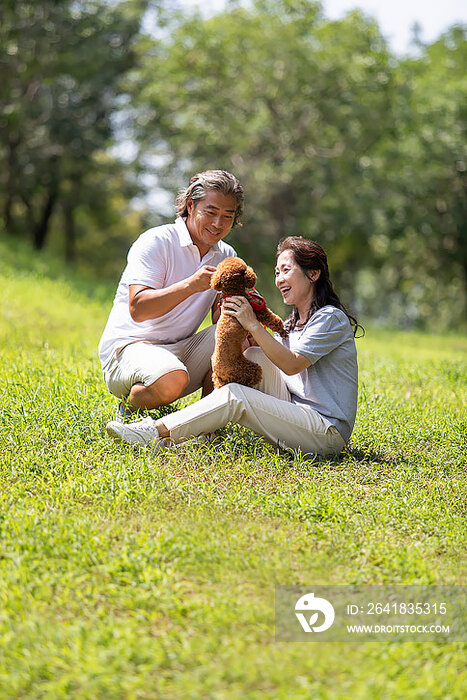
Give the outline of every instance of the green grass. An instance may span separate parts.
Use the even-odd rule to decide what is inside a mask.
[[[0,435],[0,698],[67,698],[464,698],[467,691],[466,644],[454,643],[279,644],[274,641],[274,585],[279,584],[422,583],[466,583],[466,339],[456,335],[440,336],[371,330],[358,342],[361,390],[357,423],[349,450],[340,458],[310,462],[278,454],[260,439],[239,427],[225,430],[226,441],[216,449],[190,445],[157,457],[110,441],[103,430],[116,405],[101,380],[95,349],[110,307],[113,290],[71,276],[44,259],[29,260],[23,250],[0,245],[3,300],[0,327],[2,397]]]

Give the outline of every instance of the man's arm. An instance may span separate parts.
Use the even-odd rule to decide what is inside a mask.
[[[222,295],[218,294],[211,308],[211,316],[212,324],[216,324],[219,319],[221,311],[220,310],[219,305],[221,301]]]
[[[142,285],[129,285],[129,309],[131,317],[135,322],[140,322],[161,317],[169,312],[193,294],[210,289],[210,280],[217,268],[210,266],[203,266],[191,276],[164,289],[155,289]]]

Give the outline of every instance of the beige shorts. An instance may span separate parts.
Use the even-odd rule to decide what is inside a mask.
[[[211,357],[214,351],[215,339],[215,326],[213,325],[190,337],[171,344],[159,344],[149,341],[140,341],[129,344],[116,354],[104,369],[104,379],[111,393],[120,399],[128,396],[133,385],[140,382],[145,386],[149,386],[166,374],[175,370],[183,370],[187,372],[189,381],[183,395],[184,397],[200,388],[206,375],[211,368]]]

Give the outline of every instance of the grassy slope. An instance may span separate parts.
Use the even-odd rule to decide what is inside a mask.
[[[332,583],[465,583],[466,439],[466,339],[373,331],[358,342],[361,373],[361,401],[351,448],[341,459],[314,462],[290,461],[244,430],[235,429],[221,450],[187,447],[158,458],[114,444],[104,436],[104,427],[115,405],[101,381],[95,348],[109,309],[111,292],[62,275],[46,260],[27,261],[24,251],[0,247],[3,302],[0,320],[1,378],[0,471],[0,697],[169,698],[464,698],[466,692],[465,645],[424,643],[278,644],[274,642],[274,585]]]

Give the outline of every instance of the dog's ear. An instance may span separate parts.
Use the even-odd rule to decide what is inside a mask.
[[[214,274],[210,281],[210,284],[211,288],[220,291],[222,286],[222,271],[218,269]]]
[[[253,288],[257,280],[257,276],[253,270],[250,266],[247,266],[247,268],[245,272],[245,284],[246,288]]]

